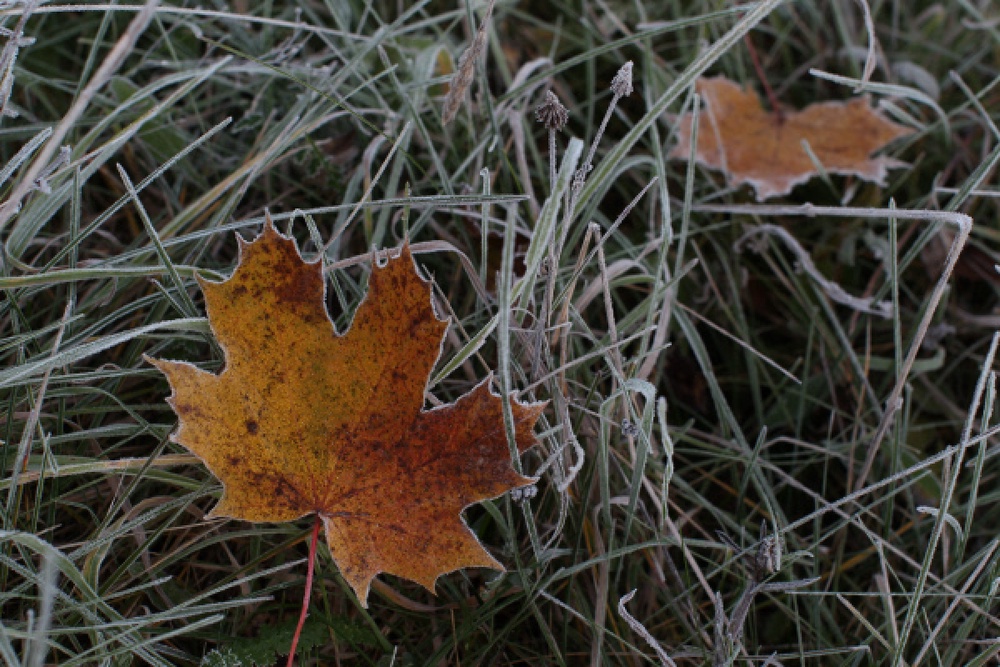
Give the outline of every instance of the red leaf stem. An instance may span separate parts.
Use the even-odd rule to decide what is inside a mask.
[[[292,639],[287,667],[293,667],[293,663],[296,650],[305,621],[307,617],[311,595],[314,573],[318,539],[320,527],[322,522],[319,515],[316,514],[311,537],[303,602],[301,612],[295,633]]]

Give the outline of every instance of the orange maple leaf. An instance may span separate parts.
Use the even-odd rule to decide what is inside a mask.
[[[764,110],[756,93],[720,76],[696,81],[696,89],[705,102],[699,117],[698,140],[695,155],[698,162],[710,168],[724,171],[731,186],[747,182],[754,187],[759,201],[789,193],[793,187],[819,173],[816,162],[827,172],[855,176],[883,185],[889,167],[906,166],[901,162],[885,157],[870,158],[872,153],[896,138],[909,134],[912,130],[887,120],[864,99],[857,98],[844,102],[826,102],[813,104],[802,110],[779,115]],[[679,142],[669,156],[687,158],[691,149],[692,113],[687,112],[679,120]],[[802,145],[807,142],[815,161]]]
[[[212,329],[225,354],[225,369],[217,376],[184,362],[148,359],[167,376],[173,392],[168,401],[180,419],[172,439],[197,455],[224,485],[223,495],[211,515],[261,522],[284,522],[315,513],[321,518],[332,557],[364,606],[372,579],[382,571],[413,580],[432,591],[438,575],[471,566],[504,569],[483,547],[460,516],[466,506],[535,482],[514,472],[502,418],[502,402],[485,380],[454,403],[423,412],[424,392],[448,323],[437,318],[430,300],[430,285],[417,274],[408,245],[383,267],[373,267],[367,294],[346,334],[338,336],[325,308],[325,284],[321,262],[304,263],[293,240],[278,233],[269,221],[255,242],[240,241],[240,260],[234,275],[220,284],[199,279]],[[545,404],[522,404],[512,399],[517,449],[523,451],[536,443],[532,430]]]

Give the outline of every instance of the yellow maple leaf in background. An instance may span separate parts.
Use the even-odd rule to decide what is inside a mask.
[[[696,160],[707,167],[724,171],[730,185],[749,184],[754,187],[758,201],[789,193],[794,186],[806,181],[819,173],[817,161],[826,172],[854,176],[883,185],[889,168],[906,164],[886,157],[870,157],[872,153],[897,138],[910,134],[913,130],[887,120],[863,98],[812,104],[803,110],[778,114],[764,110],[756,93],[720,76],[696,81],[696,89],[705,102],[699,118]],[[688,158],[691,148],[692,112],[680,116],[678,145],[669,153],[672,158]],[[806,142],[814,158],[802,146]]]

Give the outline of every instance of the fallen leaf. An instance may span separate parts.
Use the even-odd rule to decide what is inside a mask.
[[[888,168],[906,165],[888,157],[869,157],[872,153],[896,138],[909,134],[912,130],[887,120],[863,98],[812,104],[803,110],[777,114],[764,110],[756,93],[720,76],[697,80],[696,88],[705,104],[700,114],[696,160],[707,167],[724,171],[731,186],[749,182],[755,189],[758,201],[789,193],[793,187],[819,173],[815,163],[803,146],[804,141],[825,172],[856,176],[883,186]],[[691,148],[692,113],[688,112],[679,119],[679,142],[669,155],[675,158],[688,158]]]
[[[211,515],[257,522],[283,522],[318,513],[335,563],[365,606],[371,580],[382,571],[415,581],[432,591],[438,575],[471,566],[504,569],[483,547],[460,516],[464,507],[534,482],[513,471],[503,422],[501,398],[491,392],[489,377],[453,404],[422,411],[428,377],[438,357],[447,322],[437,319],[431,302],[429,284],[418,275],[407,244],[399,256],[373,268],[367,293],[347,333],[338,336],[325,308],[325,283],[320,262],[304,263],[293,239],[280,235],[270,222],[255,242],[240,241],[240,261],[232,277],[221,283],[200,280],[211,327],[225,354],[225,369],[217,376],[184,362],[148,359],[167,376],[173,392],[168,401],[180,419],[172,439],[197,455],[223,484],[223,495]],[[545,404],[522,404],[512,399],[517,449],[522,452],[536,443],[532,430]]]

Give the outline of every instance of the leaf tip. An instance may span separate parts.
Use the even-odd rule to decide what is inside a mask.
[[[275,223],[270,213],[269,209],[265,208],[264,213],[264,223],[263,232],[266,236],[270,234],[281,235],[277,230]]]
[[[170,380],[170,373],[179,362],[178,362],[155,358],[154,358],[144,353],[141,355],[143,360],[153,366],[162,373]]]

